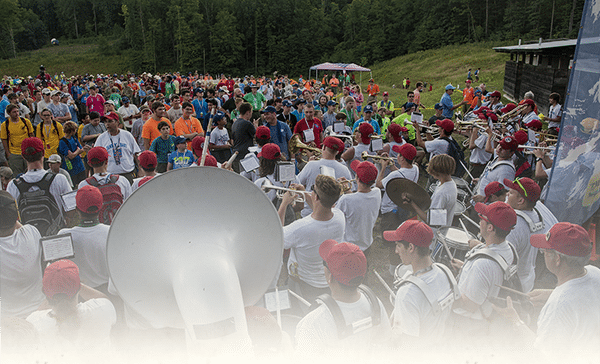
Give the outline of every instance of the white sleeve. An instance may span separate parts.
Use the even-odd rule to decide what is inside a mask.
[[[73,191],[70,184],[65,176],[61,174],[57,174],[52,183],[50,187],[50,192],[55,198],[57,202],[61,206],[63,213],[65,210],[63,199],[61,197],[62,194]]]
[[[120,187],[123,195],[123,201],[125,201],[130,195],[132,191],[129,182],[125,177],[119,176],[117,183]]]

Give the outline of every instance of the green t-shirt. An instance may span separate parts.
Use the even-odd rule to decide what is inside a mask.
[[[392,120],[392,122],[393,122],[408,129],[409,139],[413,141],[416,137],[416,132],[410,120],[410,115],[406,114],[408,113],[403,113],[397,117]]]
[[[259,111],[262,109],[263,103],[267,101],[265,97],[262,93],[258,92],[255,95],[252,93],[247,94],[243,97],[245,101],[246,101],[252,105],[253,109],[253,111]]]

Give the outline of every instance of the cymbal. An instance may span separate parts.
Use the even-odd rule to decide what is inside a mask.
[[[387,183],[386,191],[391,200],[398,206],[408,210],[413,210],[411,204],[405,202],[402,198],[402,193],[407,193],[412,200],[424,211],[430,208],[431,200],[427,191],[416,183],[404,178],[394,178]]]

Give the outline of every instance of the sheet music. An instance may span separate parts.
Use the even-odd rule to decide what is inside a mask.
[[[272,312],[277,311],[277,297],[275,291],[272,291],[265,293],[265,305],[268,310]],[[291,307],[288,290],[279,290],[279,300],[280,310],[290,309]]]
[[[415,122],[416,121],[418,123],[422,123],[423,119],[423,115],[422,114],[417,112],[413,112],[411,115],[411,122]]]
[[[62,234],[60,235],[51,236],[40,239],[40,242],[42,246],[44,261],[53,261],[73,257],[74,253],[72,239],[71,234]]]
[[[259,168],[259,162],[258,157],[253,153],[249,153],[245,158],[240,161],[240,163],[245,172],[250,172],[258,168]]]
[[[75,210],[76,206],[76,196],[77,190],[75,190],[61,195],[61,199],[63,200],[63,204],[66,212],[70,211]]]

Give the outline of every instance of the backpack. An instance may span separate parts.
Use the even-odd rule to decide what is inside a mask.
[[[456,165],[455,172],[451,175],[462,178],[466,172],[464,160],[464,153],[462,149],[454,139],[447,137],[439,137],[444,140],[445,140],[449,143],[448,154],[455,159]]]
[[[48,171],[40,181],[31,183],[27,182],[22,178],[15,179],[14,183],[20,193],[18,201],[18,205],[19,211],[23,224],[30,224],[36,227],[42,236],[55,235],[63,225],[63,221],[59,205],[54,197],[50,192],[50,187],[56,175]],[[33,191],[29,191],[32,186],[37,186],[40,190]]]
[[[118,175],[111,174],[107,183],[106,184],[100,185],[94,177],[90,177],[85,180],[89,185],[96,187],[101,191],[103,198],[103,204],[99,214],[99,222],[110,225],[117,211],[123,203],[123,195],[120,186],[116,184],[116,183],[120,176]]]
[[[521,178],[526,177],[531,178],[533,175],[533,169],[526,156],[522,152],[518,151],[515,154],[516,158],[515,163],[514,162],[516,171],[515,176]]]
[[[345,321],[342,311],[336,301],[328,294],[321,295],[316,299],[327,306],[334,319],[336,326],[339,339],[344,339],[354,334],[368,329],[380,325],[382,314],[380,305],[378,299],[371,289],[364,285],[360,285],[358,288],[367,298],[371,306],[371,316],[348,324]],[[315,309],[321,305],[315,303],[311,306],[311,310]]]

